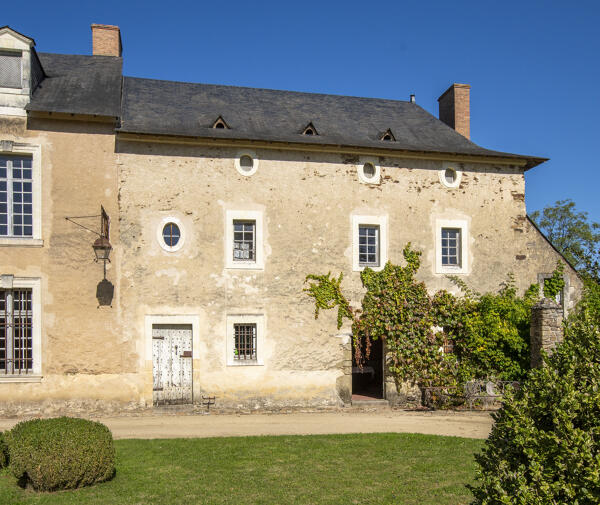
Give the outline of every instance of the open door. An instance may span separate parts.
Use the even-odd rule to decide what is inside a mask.
[[[353,360],[352,379],[352,396],[353,400],[384,399],[384,377],[383,342],[379,339],[372,341],[371,345],[370,356],[366,359],[361,369]]]

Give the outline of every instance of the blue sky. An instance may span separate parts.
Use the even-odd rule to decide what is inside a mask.
[[[412,92],[420,105],[437,116],[437,97],[453,82],[471,83],[471,140],[487,148],[552,158],[548,162],[527,173],[526,203],[529,212],[569,197],[595,221],[600,222],[599,162],[595,155],[600,139],[600,35],[600,3],[591,1],[427,1],[359,2],[349,1],[205,2],[111,1],[94,2],[45,0],[4,4],[0,25],[7,24],[36,40],[38,51],[80,54],[91,53],[91,22],[120,25],[124,48],[124,73],[132,76],[407,100]]]

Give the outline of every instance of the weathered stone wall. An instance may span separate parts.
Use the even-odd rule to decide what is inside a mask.
[[[558,344],[563,341],[563,308],[554,301],[547,298],[544,298],[532,308],[530,332],[531,338],[530,344],[531,354],[531,367],[538,367],[542,365],[542,351],[550,355]]]
[[[408,241],[423,252],[423,265],[419,275],[431,290],[457,288],[442,274],[436,273],[434,248],[436,219],[463,219],[469,223],[468,270],[461,278],[478,291],[496,290],[511,270],[522,290],[535,281],[537,273],[551,271],[559,257],[525,220],[523,172],[515,167],[464,163],[461,185],[453,190],[442,185],[438,177],[443,161],[380,157],[382,182],[376,186],[358,183],[357,168],[363,160],[358,156],[255,148],[260,164],[255,176],[244,177],[234,169],[238,149],[117,141],[112,124],[42,119],[0,119],[0,139],[40,146],[42,163],[42,246],[28,247],[0,245],[1,274],[41,279],[42,349],[42,377],[31,383],[0,377],[0,414],[18,415],[42,410],[47,413],[141,409],[152,403],[151,343],[146,316],[192,316],[198,319],[198,334],[194,336],[194,399],[199,402],[203,394],[216,395],[218,408],[261,408],[334,406],[348,401],[351,393],[351,340],[348,326],[338,332],[334,312],[323,312],[315,322],[313,302],[301,291],[307,273],[345,272],[343,287],[357,305],[363,293],[358,272],[352,272],[352,215],[386,215],[388,219],[389,261],[402,263],[402,250]],[[265,270],[232,270],[225,268],[225,212],[229,210],[262,210],[264,217]],[[262,366],[226,366],[226,320],[227,314],[264,313],[266,328]],[[107,278],[116,286],[112,306],[98,306],[96,287],[102,279],[102,266],[93,262],[92,243],[97,236],[65,220],[67,216],[97,215],[103,204],[111,218],[112,262],[108,265]],[[160,247],[157,236],[162,218],[170,216],[181,220],[186,244],[178,251],[170,254]],[[97,230],[99,218],[79,222]],[[574,296],[579,283],[569,271]]]
[[[41,279],[41,353],[42,376],[35,382],[15,383],[13,379],[0,377],[0,415],[50,409],[50,405],[63,405],[62,412],[86,411],[93,402],[124,406],[140,402],[142,383],[137,367],[135,343],[126,341],[120,326],[119,291],[118,286],[111,306],[99,307],[96,297],[97,284],[103,279],[102,265],[94,262],[94,253],[91,246],[97,236],[67,221],[64,217],[98,215],[103,204],[111,218],[111,240],[115,248],[107,272],[107,279],[117,286],[120,258],[117,177],[114,147],[114,128],[111,124],[35,119],[16,119],[0,118],[0,139],[37,146],[41,153],[42,235],[43,245],[31,247],[0,244],[1,273],[17,277]],[[92,229],[99,231],[100,218],[76,220]]]
[[[349,349],[335,331],[335,314],[324,314],[315,322],[312,301],[301,291],[307,273],[345,272],[343,287],[356,304],[363,294],[358,272],[352,272],[351,215],[388,215],[389,261],[402,262],[402,250],[408,241],[423,252],[423,265],[419,275],[431,291],[442,289],[457,290],[444,274],[436,273],[434,249],[437,219],[463,219],[469,223],[468,272],[461,276],[471,287],[481,292],[496,290],[512,271],[521,290],[536,282],[536,271],[552,269],[558,256],[553,251],[537,254],[536,247],[547,248],[526,224],[523,171],[515,167],[464,163],[461,186],[453,190],[440,184],[441,161],[380,157],[382,184],[374,185],[359,184],[356,167],[363,161],[357,156],[258,149],[259,169],[251,178],[240,175],[235,169],[236,148],[118,142],[123,253],[121,295],[126,338],[138,341],[138,350],[147,347],[149,337],[143,321],[148,314],[200,314],[200,350],[194,361],[195,394],[216,394],[222,404],[267,406],[271,404],[322,405],[336,404],[348,397],[347,361]],[[262,210],[265,223],[265,270],[232,270],[225,268],[225,212],[232,209]],[[233,367],[226,364],[226,315],[264,312],[267,322],[264,367]],[[165,252],[158,244],[157,231],[163,218],[175,216],[182,224],[186,244],[176,253]],[[150,355],[139,356],[146,384],[151,385]],[[151,389],[145,389],[145,402],[151,401]]]

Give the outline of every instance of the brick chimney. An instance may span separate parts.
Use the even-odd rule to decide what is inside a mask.
[[[439,108],[439,119],[465,137],[470,140],[470,85],[454,83],[438,98]]]
[[[118,26],[97,24],[91,24],[93,47],[93,55],[100,55],[121,57],[122,53],[122,45],[121,41],[120,30]]]

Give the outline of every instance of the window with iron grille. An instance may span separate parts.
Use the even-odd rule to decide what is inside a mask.
[[[0,374],[11,375],[27,374],[32,372],[33,366],[33,322],[32,299],[32,289],[0,289]]]
[[[233,261],[256,261],[256,221],[248,221],[234,220],[233,223],[234,232],[233,243]]]
[[[359,266],[379,266],[379,226],[367,225],[359,225]]]
[[[442,262],[442,266],[455,266],[460,267],[462,262],[461,259],[461,230],[453,228],[441,228],[441,241],[442,253],[441,258]]]
[[[0,51],[0,87],[9,88],[15,88],[19,89],[22,88],[22,73],[21,69],[22,61],[22,55],[20,52]]]
[[[234,336],[235,340],[234,355],[234,360],[257,360],[257,344],[257,324],[243,324],[234,324]]]
[[[8,156],[0,155],[0,236],[9,237],[33,237],[33,192],[32,157]]]

